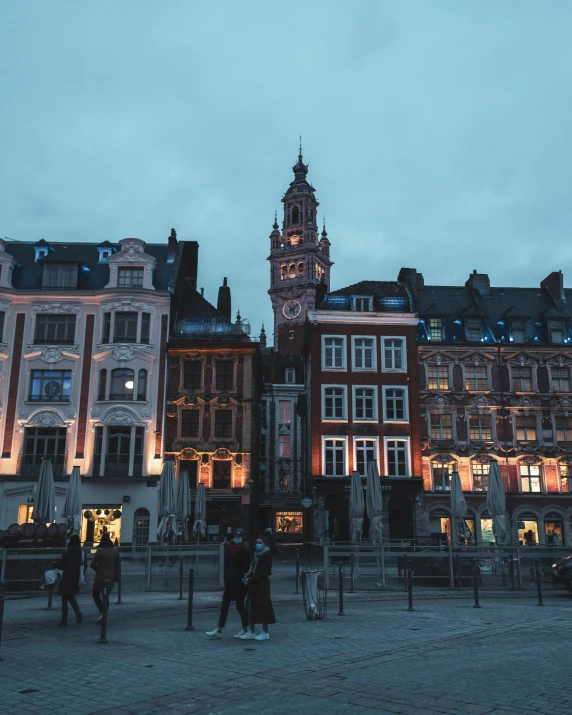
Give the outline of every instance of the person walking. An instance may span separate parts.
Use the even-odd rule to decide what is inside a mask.
[[[244,542],[244,531],[239,528],[234,531],[233,539],[224,545],[224,590],[217,629],[205,633],[210,638],[220,638],[224,629],[231,601],[236,601],[236,607],[241,619],[242,629],[233,637],[237,638],[243,635],[247,630],[248,623],[245,605],[246,587],[244,583],[244,578],[250,567],[250,553]]]
[[[114,546],[108,533],[106,532],[102,534],[100,543],[91,562],[91,568],[95,571],[95,575],[92,592],[93,599],[99,611],[100,615],[97,620],[98,624],[103,618],[103,608],[102,593],[104,589],[106,580],[109,579],[109,592],[113,590],[119,569],[119,554],[118,549]]]
[[[264,536],[267,539],[269,548],[270,548],[272,558],[273,557],[278,557],[278,547],[273,533],[271,527],[265,529]]]
[[[70,537],[70,539],[66,550],[62,555],[57,567],[63,572],[59,584],[58,593],[61,597],[61,606],[62,616],[58,627],[67,627],[68,609],[68,604],[70,604],[75,614],[77,623],[80,624],[83,619],[82,614],[75,597],[79,592],[80,579],[81,571],[85,572],[87,564],[84,552],[81,547],[79,536],[75,534]]]
[[[264,536],[260,536],[256,542],[254,558],[250,569],[246,576],[247,595],[246,604],[249,626],[247,632],[238,637],[243,640],[253,639],[259,641],[270,639],[268,625],[276,622],[271,599],[270,586],[270,578],[272,567],[272,557],[268,539]],[[257,633],[255,624],[262,624],[262,633]]]

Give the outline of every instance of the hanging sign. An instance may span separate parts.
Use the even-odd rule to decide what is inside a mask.
[[[307,508],[311,507],[312,505],[312,499],[307,497],[301,500],[301,503],[302,507]]]

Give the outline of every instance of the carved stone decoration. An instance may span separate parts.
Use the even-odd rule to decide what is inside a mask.
[[[27,418],[29,414],[29,410],[25,407],[20,407],[19,411],[18,412],[18,417],[21,419],[25,419]]]
[[[192,460],[199,459],[199,456],[195,449],[187,447],[182,450],[177,456],[178,459],[183,460]]]
[[[229,394],[225,392],[222,392],[218,397],[218,404],[222,406],[226,406],[228,405],[230,401]]]
[[[69,313],[74,312],[78,312],[81,310],[81,306],[79,304],[63,303],[51,303],[49,304],[45,303],[43,304],[37,304],[32,306],[32,311],[41,312],[57,312],[59,313],[64,312]]]
[[[67,357],[79,357],[79,346],[73,345],[63,347],[59,346],[39,346],[31,343],[27,345],[24,357],[37,357],[49,364],[53,364],[59,362]]]
[[[191,391],[190,391],[185,395],[184,404],[187,406],[195,406],[197,403],[197,396],[195,392]]]
[[[70,419],[73,419],[75,416],[75,409],[72,407],[71,407],[66,410],[66,417]]]
[[[540,399],[536,397],[520,396],[522,397],[518,397],[512,398],[510,402],[511,406],[522,407],[529,407],[540,406]]]
[[[490,406],[495,404],[493,400],[488,399],[485,395],[477,395],[469,401],[469,405],[480,407]]]
[[[478,454],[473,457],[471,461],[472,461],[479,464],[489,464],[494,461],[493,457],[487,454]]]
[[[66,425],[65,421],[60,414],[54,411],[48,411],[46,410],[35,413],[28,421],[27,426],[52,427],[65,427]]]
[[[205,447],[205,451],[210,452],[214,452],[217,448],[216,442],[210,441],[206,443]]]
[[[129,361],[133,359],[134,352],[131,345],[124,345],[115,345],[113,349],[112,356],[115,360],[122,361]]]
[[[438,454],[433,457],[432,457],[431,461],[435,461],[441,463],[454,463],[456,460],[449,454]]]
[[[226,460],[231,458],[231,454],[229,450],[225,448],[218,448],[214,453],[213,457],[216,459]]]
[[[526,457],[522,457],[519,461],[521,464],[532,465],[540,464],[543,460],[539,457],[535,456],[524,456]]]
[[[116,426],[123,425],[132,425],[140,422],[138,415],[130,408],[118,406],[108,409],[101,418],[101,424]]]
[[[440,406],[444,406],[449,404],[449,400],[447,396],[445,395],[437,395],[437,396],[427,399],[427,404]]]
[[[148,419],[152,417],[152,409],[150,408],[144,408],[141,413],[142,417]]]
[[[97,418],[99,415],[100,411],[98,407],[93,407],[91,411],[91,417],[93,418]]]

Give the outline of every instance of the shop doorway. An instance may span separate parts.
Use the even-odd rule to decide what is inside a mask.
[[[87,545],[96,545],[100,543],[103,533],[107,532],[113,542],[119,544],[121,536],[122,513],[120,505],[111,505],[103,507],[99,506],[87,507],[83,513],[84,518],[83,520],[81,541]]]
[[[325,501],[326,533],[331,541],[342,542],[349,542],[349,504],[347,499],[342,495],[338,495],[334,494],[327,497]]]
[[[389,499],[388,510],[388,520],[389,524],[390,540],[411,540],[415,538],[414,529],[412,504],[409,498],[405,496],[393,496]]]
[[[545,516],[544,523],[545,529],[546,545],[555,546],[559,546],[563,545],[563,521],[559,514],[555,513],[550,513]]]
[[[519,544],[527,546],[537,545],[539,543],[538,524],[536,516],[534,513],[529,512],[525,513],[521,513],[518,517],[518,521],[517,525],[518,529],[518,536]]]
[[[133,536],[133,545],[139,550],[144,550],[147,546],[149,542],[150,524],[150,512],[145,508],[140,508],[135,511],[134,517]]]

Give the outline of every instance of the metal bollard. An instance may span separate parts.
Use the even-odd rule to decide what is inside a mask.
[[[193,603],[194,581],[194,569],[190,568],[189,571],[189,586],[188,601],[187,624],[184,631],[193,631],[194,627],[192,623],[193,619]]]
[[[118,589],[117,596],[117,600],[116,605],[123,605],[124,603],[122,600],[122,577],[121,566],[121,562],[119,559],[118,564],[117,577]]]
[[[345,616],[343,608],[343,578],[342,565],[340,561],[338,575],[339,579],[339,609],[338,616]]]
[[[299,594],[299,587],[300,565],[300,552],[298,548],[296,551],[296,577],[295,594]]]
[[[479,601],[479,569],[477,560],[475,558],[473,568],[473,575],[474,597],[474,608],[481,608]]]
[[[516,590],[515,577],[515,569],[514,558],[511,554],[509,557],[509,570],[511,582],[511,590],[514,591]]]
[[[355,564],[354,555],[352,552],[350,555],[350,593],[355,593]]]
[[[179,566],[179,591],[180,591],[178,600],[184,600],[183,577],[184,579],[183,572],[183,562],[182,557],[180,557]]]
[[[107,644],[108,642],[106,635],[107,633],[107,622],[109,606],[109,601],[110,583],[109,579],[106,579],[103,591],[103,606],[100,637],[97,643],[100,644]]]
[[[541,575],[541,571],[537,561],[537,566],[535,570],[536,584],[537,585],[538,601],[537,606],[543,606],[542,590]]]
[[[404,553],[403,558],[403,565],[404,585],[404,590],[408,590],[407,563],[407,557]]]
[[[408,597],[408,607],[407,611],[414,611],[413,602],[413,594],[412,590],[413,578],[413,570],[410,568],[408,568],[406,573],[407,573]]]
[[[458,590],[462,590],[461,567],[461,562],[460,555],[458,554],[456,555],[455,556],[455,563],[457,578],[457,588]]]
[[[5,597],[5,589],[4,585],[0,583],[0,647],[1,645],[2,638],[3,622],[4,611]],[[0,654],[0,661],[4,660]]]

